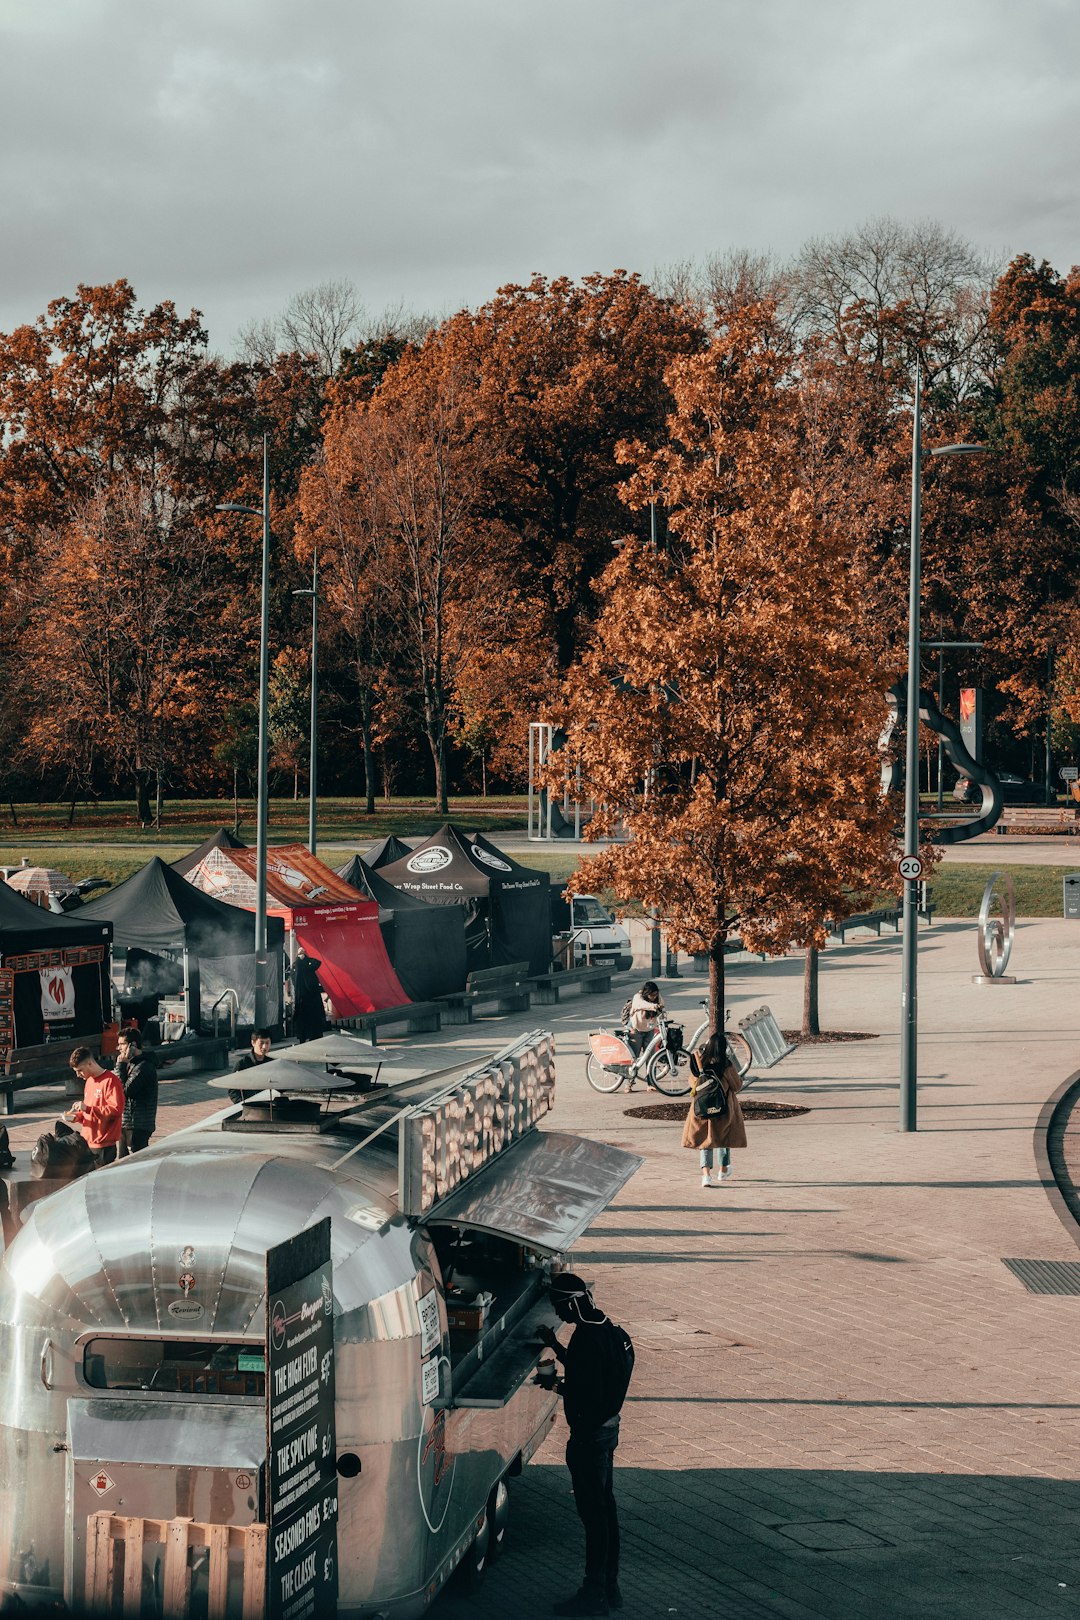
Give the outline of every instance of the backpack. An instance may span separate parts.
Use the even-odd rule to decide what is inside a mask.
[[[72,1180],[95,1167],[94,1154],[80,1134],[71,1131],[61,1135],[47,1131],[40,1136],[30,1154],[32,1178],[37,1179]]]
[[[0,1127],[0,1169],[12,1168],[15,1163],[15,1159],[10,1150],[9,1136],[7,1127]]]
[[[695,1116],[699,1118],[708,1118],[725,1115],[729,1106],[728,1093],[722,1077],[715,1070],[707,1069],[703,1073],[694,1092],[693,1109]]]
[[[606,1399],[605,1404],[610,1406],[610,1416],[616,1416],[620,1411],[625,1400],[635,1364],[635,1351],[630,1337],[619,1324],[609,1322],[604,1342],[605,1360],[603,1388]]]
[[[624,1025],[628,1024],[631,1016],[633,1001],[633,997],[627,997],[620,1014],[620,1022]]]

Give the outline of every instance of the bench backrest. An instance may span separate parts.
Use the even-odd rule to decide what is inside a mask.
[[[100,1036],[80,1036],[30,1046],[0,1049],[0,1065],[6,1071],[24,1072],[49,1071],[55,1068],[68,1068],[71,1053],[81,1046],[88,1046],[96,1055],[100,1055]]]
[[[528,974],[529,963],[525,962],[518,962],[500,966],[482,969],[469,973],[466,979],[466,990],[471,991],[481,991],[519,984]]]

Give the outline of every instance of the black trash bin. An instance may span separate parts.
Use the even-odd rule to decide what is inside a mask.
[[[1071,873],[1064,876],[1063,881],[1063,915],[1065,919],[1080,920],[1080,873]]]

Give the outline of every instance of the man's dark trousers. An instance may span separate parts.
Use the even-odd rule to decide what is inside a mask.
[[[596,1430],[572,1430],[567,1446],[566,1461],[570,1474],[577,1510],[585,1531],[585,1587],[599,1595],[617,1584],[620,1548],[619,1526],[613,1490],[613,1453],[618,1443],[619,1421],[617,1416]]]

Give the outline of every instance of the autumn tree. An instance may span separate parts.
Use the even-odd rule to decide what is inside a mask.
[[[655,448],[663,439],[665,415],[671,403],[663,375],[672,358],[700,346],[701,337],[692,319],[669,300],[656,296],[638,276],[619,271],[580,279],[535,277],[527,286],[507,286],[477,312],[464,312],[443,325],[440,341],[454,354],[463,374],[476,376],[478,408],[488,421],[487,437],[497,453],[487,471],[484,514],[516,538],[516,575],[529,597],[547,604],[543,631],[550,635],[558,667],[565,670],[586,632],[596,606],[591,583],[634,520],[617,494],[624,474],[613,453],[619,440],[632,437]]]
[[[799,395],[790,384],[793,355],[769,304],[733,311],[706,353],[675,360],[666,376],[676,404],[668,423],[669,445],[652,455],[641,445],[627,445],[627,499],[638,507],[658,490],[668,513],[670,544],[665,551],[629,542],[601,578],[602,605],[593,642],[571,677],[566,714],[569,742],[581,764],[584,790],[602,806],[589,828],[595,838],[621,821],[630,837],[588,861],[589,885],[610,884],[619,896],[657,907],[675,947],[709,953],[712,1026],[723,1027],[725,940],[736,928],[746,943],[773,953],[824,941],[826,909],[855,902],[857,892],[878,876],[891,836],[891,812],[880,799],[875,739],[884,713],[880,673],[848,634],[857,605],[849,591],[848,544],[841,525],[823,522],[802,482]]]
[[[184,568],[173,565],[167,502],[133,474],[119,475],[78,504],[70,520],[42,536],[34,612],[27,615],[24,643],[27,667],[45,698],[33,716],[29,738],[41,759],[77,773],[80,786],[89,780],[94,762],[99,761],[113,781],[134,786],[140,823],[151,820],[150,796],[157,776],[171,767],[182,773],[184,757],[198,755],[208,721],[203,626],[212,613],[215,594],[210,555],[195,531],[184,535]]]
[[[379,517],[380,509],[367,473],[368,438],[363,413],[338,409],[327,423],[323,455],[307,471],[302,482],[296,547],[305,562],[316,549],[320,560],[320,587],[325,603],[323,623],[333,625],[342,642],[354,682],[357,719],[355,728],[361,743],[366,813],[374,813],[376,787],[375,754],[379,741],[386,738],[386,727],[381,724],[388,694],[396,684],[397,630],[384,580],[386,543]]]

